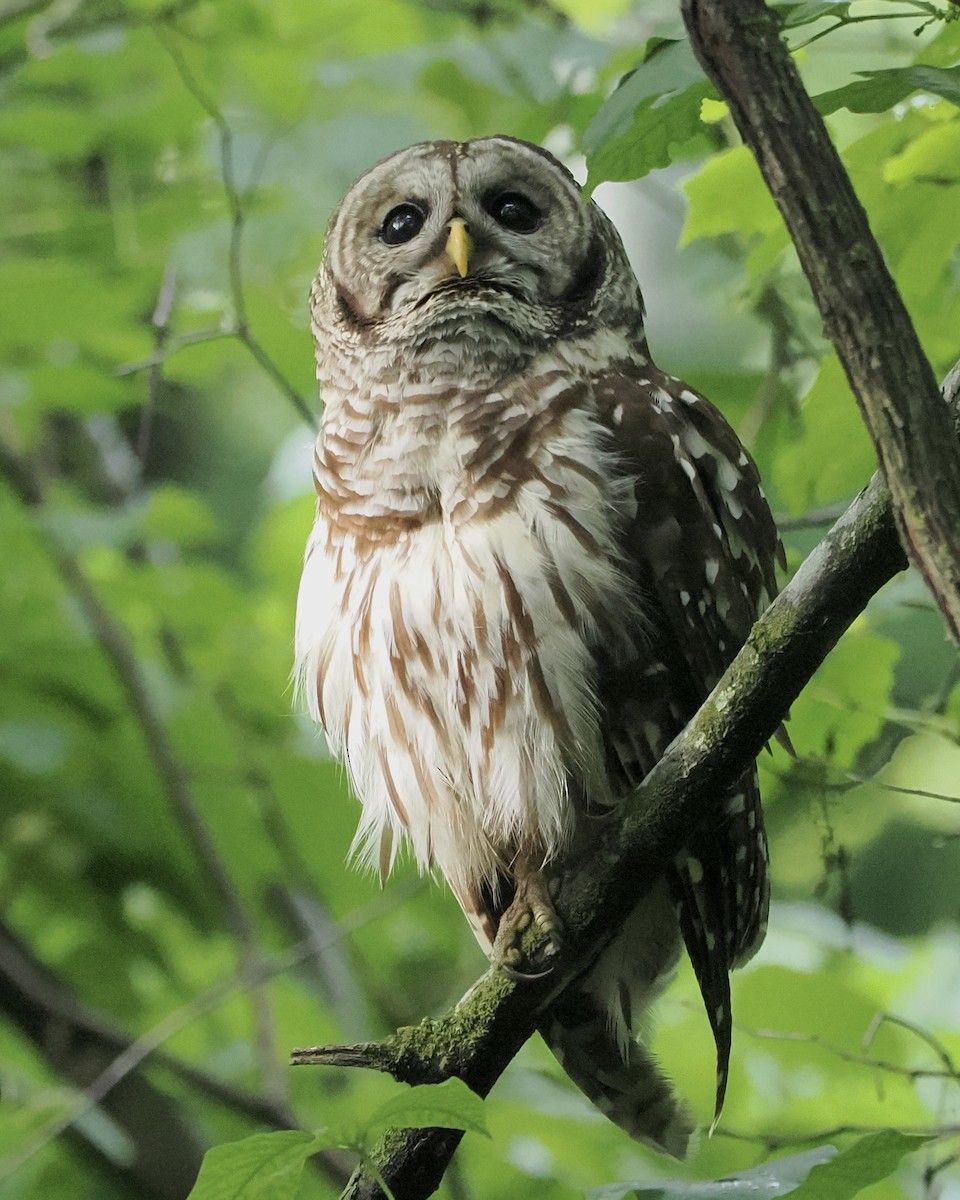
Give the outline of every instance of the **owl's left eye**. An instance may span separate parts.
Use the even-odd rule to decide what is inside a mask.
[[[410,203],[402,203],[388,212],[378,232],[380,239],[388,245],[393,246],[408,242],[420,232],[425,220],[425,215],[419,207]]]
[[[521,193],[510,191],[494,195],[486,200],[484,206],[489,214],[503,227],[512,232],[526,234],[534,232],[542,222],[543,215],[540,209],[526,196]]]

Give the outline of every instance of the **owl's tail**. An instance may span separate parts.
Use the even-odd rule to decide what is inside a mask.
[[[634,1035],[650,1006],[672,977],[680,952],[680,936],[675,909],[664,880],[639,902],[619,933],[586,974],[570,985],[554,1002],[540,1032],[570,1078],[606,1116],[634,1138],[679,1158],[685,1155],[694,1126],[693,1118],[652,1056]]]
[[[624,1047],[610,1028],[606,1014],[598,1009],[590,993],[567,990],[553,1008],[540,1032],[570,1078],[605,1115],[632,1137],[680,1159],[685,1156],[694,1126],[690,1113],[652,1057],[641,1044],[632,1038]]]

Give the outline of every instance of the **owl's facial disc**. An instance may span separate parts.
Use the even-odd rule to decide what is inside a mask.
[[[489,319],[521,332],[540,324],[575,291],[590,256],[597,253],[589,211],[576,184],[556,162],[537,148],[496,136],[465,143],[427,143],[404,150],[372,168],[349,192],[328,237],[327,262],[345,315],[369,329],[379,328],[392,341],[401,326],[416,337],[463,319]]]

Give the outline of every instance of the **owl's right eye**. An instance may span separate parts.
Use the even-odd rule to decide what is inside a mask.
[[[386,245],[395,246],[408,242],[418,234],[422,228],[425,220],[425,215],[419,207],[410,203],[402,203],[388,212],[378,232],[378,236]]]

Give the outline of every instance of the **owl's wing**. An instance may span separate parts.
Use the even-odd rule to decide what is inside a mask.
[[[615,790],[621,794],[640,782],[701,703],[739,649],[756,618],[776,592],[775,563],[782,560],[782,548],[752,460],[720,413],[701,395],[651,365],[632,375],[613,371],[595,382],[601,418],[611,431],[623,471],[635,480],[636,511],[625,526],[622,547],[640,588],[651,634],[641,662],[601,664],[601,695],[606,723],[608,767]],[[763,939],[768,903],[767,852],[755,769],[753,765],[718,804],[714,821],[692,832],[683,852],[676,860],[670,881],[682,930],[714,1033],[718,1052],[717,1113],[722,1105],[731,1037],[728,971],[748,958]]]

